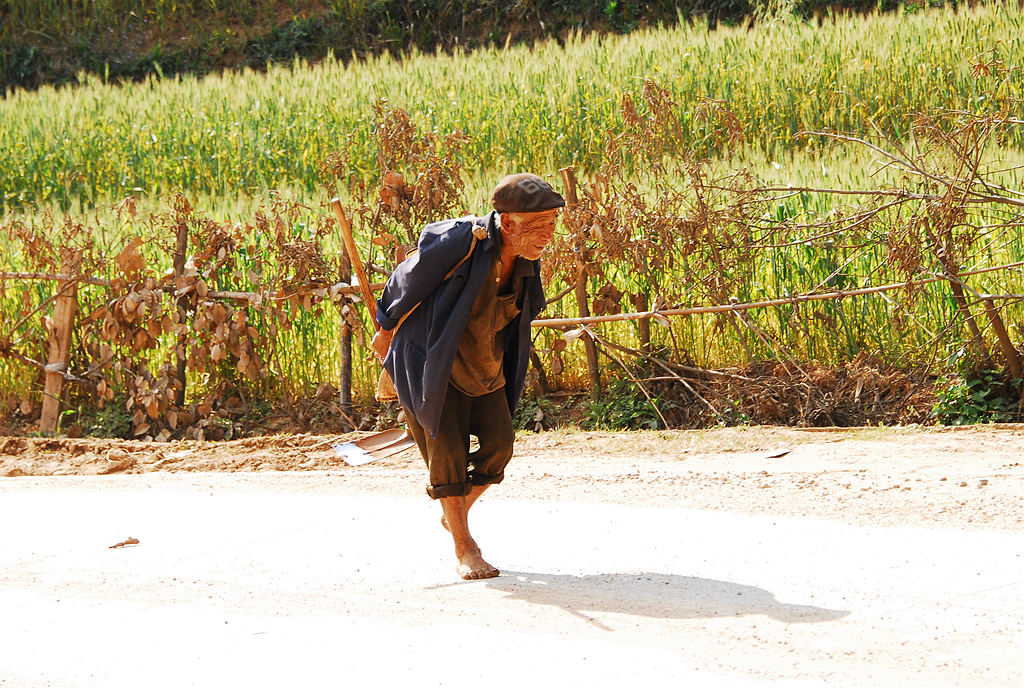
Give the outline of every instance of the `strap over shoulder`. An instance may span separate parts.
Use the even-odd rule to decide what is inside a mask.
[[[473,236],[470,247],[467,253],[446,275],[444,279],[447,280],[471,257],[478,242],[487,236],[487,227],[474,223],[472,227],[472,232]],[[410,315],[418,308],[421,302],[419,302],[408,312],[400,318],[393,331],[396,332]]]
[[[469,250],[465,256],[449,271],[445,277],[446,280],[450,278],[472,255],[476,245],[481,238],[477,233],[478,226],[474,224],[473,231],[473,238]],[[486,228],[483,228],[484,236],[486,238]]]

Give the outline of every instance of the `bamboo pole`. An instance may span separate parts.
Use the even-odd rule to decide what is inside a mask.
[[[653,318],[657,319],[682,316],[744,311],[759,308],[796,304],[813,301],[845,298],[885,292],[912,286],[929,284],[949,280],[945,275],[935,277],[851,290],[846,290],[813,294],[800,294],[789,297],[756,302],[738,303],[725,305],[659,310],[582,318],[567,318],[537,319],[532,322],[532,327],[548,327],[559,328],[619,321]],[[960,276],[990,272],[1021,265],[1013,264],[962,272]],[[987,298],[1019,299],[1023,295],[1007,294],[1005,295],[983,295]]]
[[[355,271],[360,292],[370,315],[375,332],[380,330],[380,325],[377,320],[377,304],[373,294],[373,287],[367,278],[362,264],[359,259],[351,224],[345,215],[339,199],[335,197],[331,201],[352,267]],[[378,379],[376,398],[381,401],[398,399],[393,382],[385,369],[381,373]]]
[[[207,298],[219,298],[246,301],[286,301],[289,296],[273,297],[268,298],[265,294],[250,292],[228,291],[210,291]],[[47,273],[0,273],[0,279],[31,279],[59,281],[68,279],[66,275]],[[1024,266],[1024,261],[963,271],[958,274],[962,277],[990,273]],[[341,282],[321,289],[324,293],[334,289],[339,294],[362,294],[363,290],[361,286]],[[946,280],[946,277],[935,277],[897,283],[883,287],[882,291],[913,285],[922,285]],[[109,287],[112,281],[101,278],[83,277],[78,282]],[[983,297],[998,300],[1010,300],[1022,298],[1019,294],[984,294]],[[834,293],[844,295],[858,295],[862,293],[873,293],[879,289],[870,287],[868,291],[854,290]],[[383,291],[386,282],[371,283],[369,287],[372,292]],[[663,315],[671,314],[671,311],[648,311],[640,313],[659,313]],[[161,290],[173,292],[174,286],[164,286]],[[608,320],[595,319],[589,322],[604,322]],[[564,296],[571,288],[558,296]],[[611,316],[597,316],[597,318],[607,318]],[[768,305],[779,305],[773,301]],[[788,298],[781,303],[789,303]],[[554,302],[557,298],[548,303]]]
[[[286,301],[290,296],[268,297],[264,294],[253,292],[229,291],[211,291],[207,294],[207,298],[256,302],[269,301]],[[29,280],[52,281],[68,281],[75,277],[56,273],[0,272],[0,280]],[[339,294],[362,294],[362,287],[358,285],[352,285],[346,282],[339,282],[329,287],[321,288],[325,294],[332,289]],[[78,282],[111,288],[112,283],[110,279],[84,276],[76,278]],[[382,291],[386,282],[370,283],[369,287],[373,291]],[[165,292],[174,293],[176,288],[172,285],[156,287]]]
[[[657,310],[602,316],[588,316],[584,318],[539,319],[532,321],[532,327],[558,327],[640,319],[682,316],[743,310],[829,299],[851,297],[934,283],[948,280],[946,276],[940,276],[853,290],[796,295],[780,299],[716,306]],[[208,297],[250,301],[265,298],[262,294],[247,292],[232,292],[210,291]],[[995,272],[1024,266],[1024,261],[959,272],[961,277]],[[1006,294],[979,294],[982,299],[1003,300],[1024,300],[1024,294]],[[334,286],[339,294],[362,294],[363,288],[340,282]],[[96,278],[82,278],[81,282],[109,286],[109,281]],[[49,274],[44,277],[31,277],[25,279],[66,279],[64,275]],[[385,283],[374,283],[368,286],[374,292],[383,290]],[[276,297],[270,300],[287,300],[287,297]],[[14,273],[0,273],[0,277],[9,276]],[[168,286],[164,291],[174,289]]]
[[[335,197],[331,201],[342,236],[346,251],[349,257],[352,268],[358,281],[358,287],[373,321],[375,330],[380,328],[376,318],[376,302],[373,297],[371,285],[364,268],[358,256],[358,252],[352,232],[351,223],[345,215],[339,198]]]
[[[101,286],[110,287],[112,281],[108,279],[84,276],[77,276],[60,273],[20,272],[12,272],[0,271],[0,280],[30,280],[53,281],[69,281],[76,278],[78,282]]]

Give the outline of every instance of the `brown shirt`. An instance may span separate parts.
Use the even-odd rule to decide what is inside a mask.
[[[451,373],[451,381],[458,390],[471,397],[482,396],[501,389],[505,383],[503,368],[504,346],[504,330],[521,310],[516,306],[522,287],[524,277],[534,275],[533,262],[517,257],[509,284],[503,293],[499,293],[501,265],[496,254],[492,259],[491,269],[470,312],[466,328],[461,338]]]

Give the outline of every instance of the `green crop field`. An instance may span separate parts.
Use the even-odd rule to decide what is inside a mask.
[[[710,32],[699,23],[666,30],[644,30],[622,37],[570,38],[564,47],[552,43],[447,56],[415,55],[342,64],[339,60],[272,68],[265,74],[248,72],[120,85],[91,80],[86,87],[20,92],[0,101],[0,210],[15,210],[36,204],[78,209],[131,193],[157,194],[172,190],[231,197],[287,186],[317,192],[317,164],[349,140],[356,151],[354,173],[371,178],[377,169],[371,138],[371,103],[381,97],[407,110],[424,130],[446,132],[459,129],[472,137],[465,155],[482,175],[509,169],[553,170],[565,165],[594,166],[600,155],[604,130],[617,126],[617,97],[649,77],[668,87],[682,105],[687,138],[697,152],[721,153],[726,145],[708,134],[706,123],[684,116],[706,98],[722,100],[741,125],[751,157],[776,158],[808,145],[794,136],[803,129],[867,130],[869,119],[890,133],[906,132],[911,114],[934,108],[965,108],[982,112],[1022,97],[1019,77],[993,100],[972,75],[972,63],[1024,54],[1024,13],[1011,2],[973,10],[846,18],[819,27],[802,23],[779,23],[752,30],[721,28]],[[1024,140],[1018,132],[1006,144],[1019,148]]]

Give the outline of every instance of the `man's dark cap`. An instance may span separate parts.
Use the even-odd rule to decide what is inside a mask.
[[[497,212],[525,213],[540,212],[565,206],[564,198],[553,189],[551,185],[538,176],[527,173],[508,175],[500,181],[494,190],[492,196],[492,205]]]

